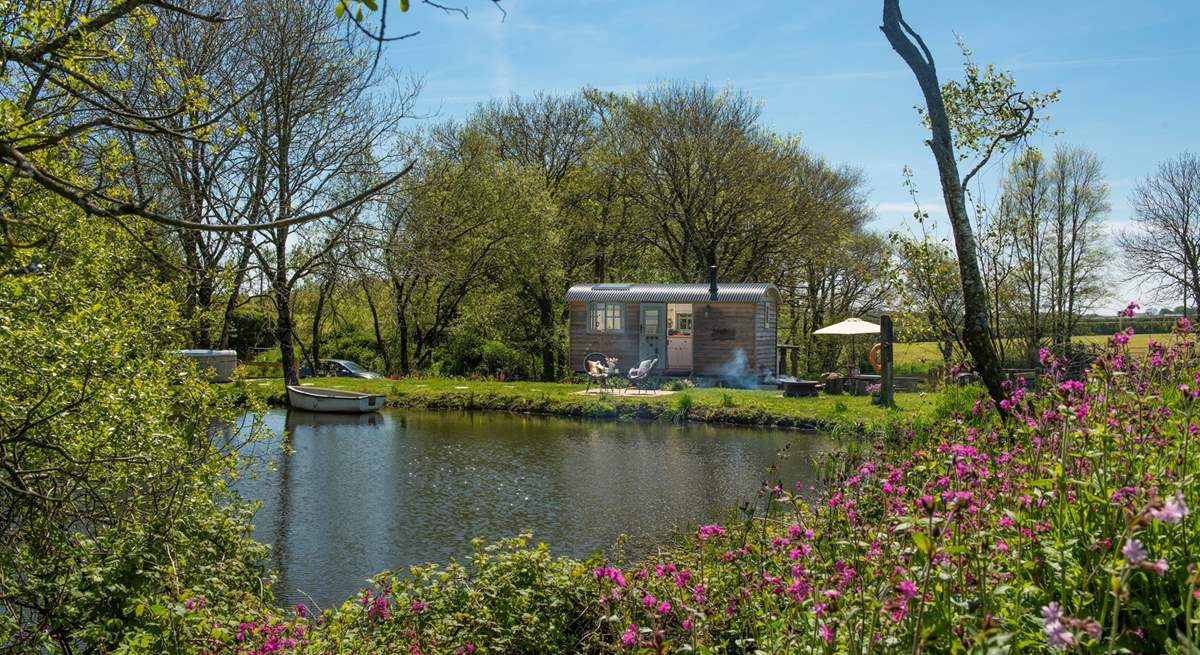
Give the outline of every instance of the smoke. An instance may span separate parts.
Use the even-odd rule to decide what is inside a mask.
[[[734,352],[731,360],[722,365],[719,371],[720,384],[727,387],[744,388],[751,388],[757,386],[757,375],[750,369],[747,356],[743,348],[737,348]]]

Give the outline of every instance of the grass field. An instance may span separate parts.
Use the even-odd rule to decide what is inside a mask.
[[[896,407],[891,409],[873,405],[869,396],[824,395],[808,398],[784,398],[779,391],[708,388],[697,388],[662,396],[640,396],[632,392],[621,394],[583,395],[576,393],[586,388],[581,384],[481,381],[447,378],[416,378],[397,380],[367,380],[347,378],[311,378],[303,382],[317,386],[386,394],[388,405],[399,407],[500,410],[578,416],[678,420],[685,416],[687,420],[782,427],[875,429],[895,424],[906,417],[931,416],[944,395],[940,393],[896,393]],[[252,380],[245,383],[254,393],[277,402],[282,401],[284,389],[281,380]]]
[[[913,343],[897,343],[893,345],[896,364],[899,374],[911,374],[924,373],[931,367],[943,365],[941,354],[935,342],[915,342]],[[1165,341],[1171,337],[1166,334],[1135,334],[1128,344],[1131,351],[1137,354],[1146,353],[1150,339]],[[1103,347],[1110,337],[1103,335],[1087,335],[1072,338],[1074,342]],[[1015,349],[1022,347],[1014,342]]]

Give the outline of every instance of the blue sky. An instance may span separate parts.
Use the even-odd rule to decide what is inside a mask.
[[[763,102],[763,123],[780,133],[800,134],[806,146],[834,162],[855,165],[865,172],[877,218],[872,228],[883,232],[900,228],[913,205],[902,185],[905,164],[914,170],[922,204],[935,218],[943,212],[935,168],[913,108],[921,99],[913,77],[879,32],[880,1],[694,1],[504,0],[506,19],[485,0],[465,0],[470,20],[415,3],[410,13],[388,12],[395,30],[420,29],[420,36],[388,46],[386,56],[393,67],[425,77],[419,108],[423,113],[460,118],[487,98],[540,91],[569,93],[585,85],[616,91],[633,91],[661,80],[705,80],[746,90]],[[1122,228],[1129,216],[1128,196],[1136,180],[1152,172],[1159,162],[1185,150],[1200,151],[1200,132],[1197,128],[1200,2],[1011,1],[1003,2],[903,1],[906,20],[922,35],[934,53],[942,80],[960,74],[962,61],[954,36],[960,33],[979,61],[1011,70],[1022,89],[1062,91],[1047,127],[1062,134],[1037,140],[1045,148],[1057,142],[1084,145],[1102,157],[1112,194],[1111,227]],[[1108,305],[1114,307],[1139,294],[1114,267],[1117,292]]]

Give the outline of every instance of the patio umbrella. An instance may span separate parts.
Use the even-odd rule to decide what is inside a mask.
[[[880,334],[880,325],[854,317],[850,317],[838,323],[818,329],[812,334],[819,335],[842,335],[851,337],[851,365],[847,367],[852,368],[854,345],[854,336],[862,334]]]

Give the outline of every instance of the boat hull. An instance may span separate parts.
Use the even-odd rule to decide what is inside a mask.
[[[377,411],[384,406],[385,395],[354,392],[313,387],[295,386],[287,386],[289,406],[302,410],[315,412],[349,414],[358,414]]]

